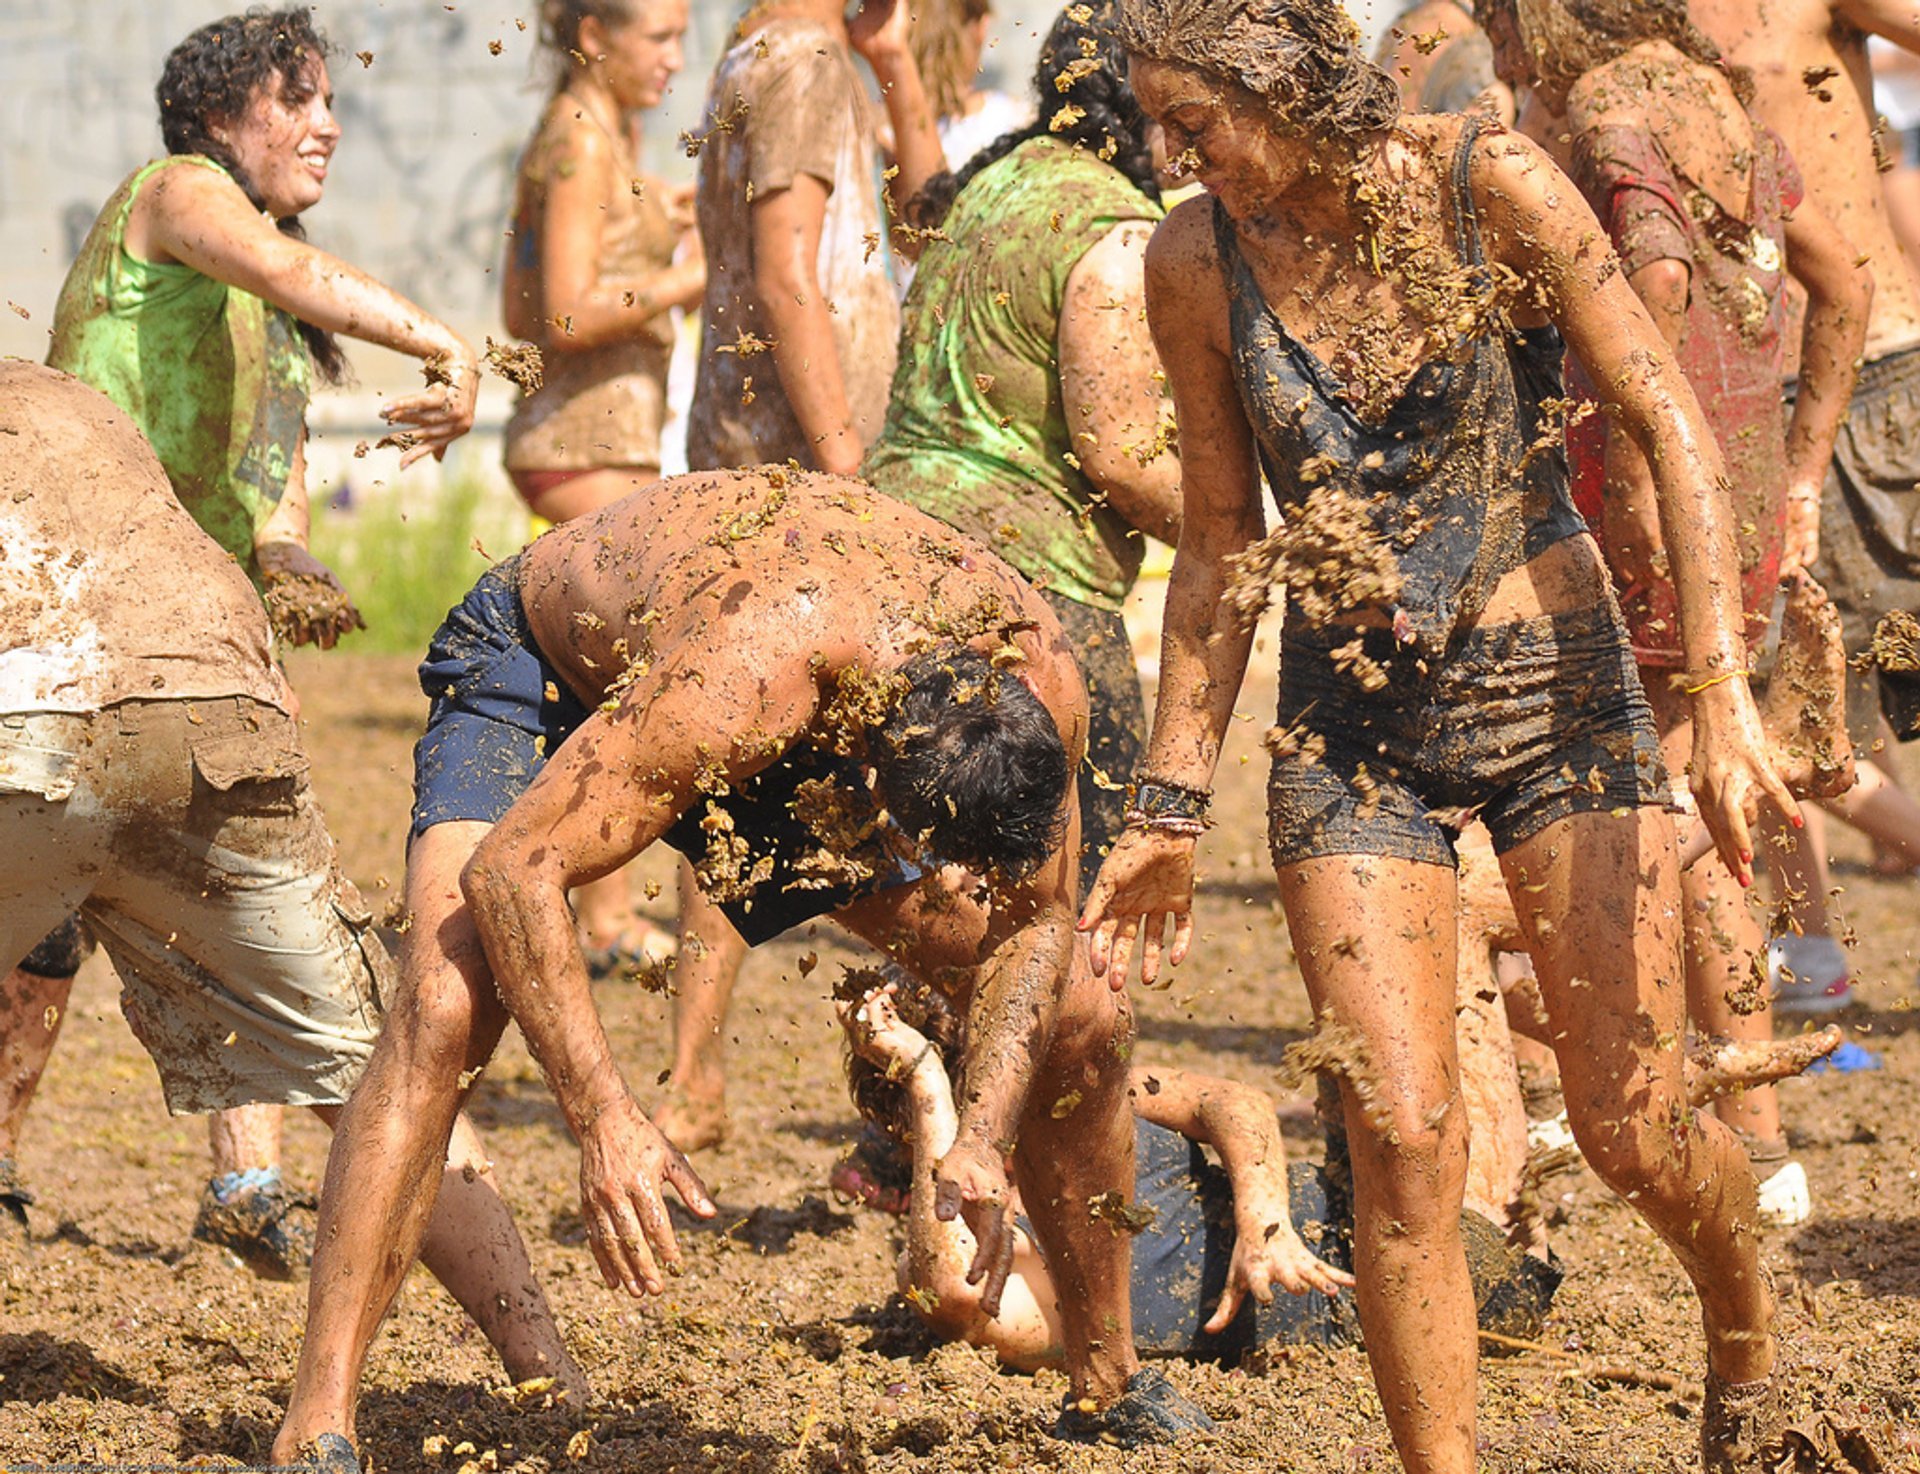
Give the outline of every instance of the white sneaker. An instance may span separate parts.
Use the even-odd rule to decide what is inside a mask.
[[[1791,1228],[1806,1222],[1811,1216],[1810,1190],[1804,1169],[1798,1162],[1789,1161],[1759,1185],[1759,1215],[1763,1223],[1772,1228]]]
[[[1788,933],[1772,939],[1767,948],[1768,977],[1777,1010],[1802,1014],[1823,1014],[1841,1010],[1852,1002],[1846,954],[1834,937],[1820,934],[1801,935]]]
[[[1537,1155],[1574,1147],[1576,1143],[1570,1127],[1568,1114],[1564,1107],[1553,1115],[1539,1120],[1529,1120],[1527,1128],[1527,1138],[1530,1154]]]

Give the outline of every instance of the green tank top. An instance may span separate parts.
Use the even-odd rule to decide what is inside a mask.
[[[153,446],[181,503],[200,526],[258,580],[253,538],[285,491],[298,449],[310,390],[310,361],[293,316],[250,293],[216,280],[184,264],[141,261],[125,249],[126,225],[138,192],[161,168],[198,166],[226,172],[209,158],[187,155],[151,162],[133,174],[103,209],[68,276],[57,303],[48,362],[107,394],[127,413]]]
[[[1140,567],[1143,540],[1075,465],[1059,380],[1057,338],[1068,276],[1084,254],[1115,226],[1129,220],[1159,220],[1162,209],[1116,170],[1084,149],[1044,136],[1023,143],[970,180],[921,257],[905,306],[901,349],[883,432],[869,450],[861,472],[880,489],[981,540],[1038,586],[1080,603],[1116,612]]]

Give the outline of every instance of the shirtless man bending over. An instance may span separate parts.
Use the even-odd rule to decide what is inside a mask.
[[[956,1141],[934,1171],[942,1216],[963,1215],[981,1245],[971,1270],[996,1303],[1013,1247],[1007,1155],[1059,1286],[1073,1434],[1087,1431],[1083,1398],[1112,1416],[1099,1432],[1163,1436],[1206,1419],[1134,1358],[1127,1298],[1128,1240],[1087,1216],[1088,1199],[1133,1185],[1125,1000],[1091,977],[1073,936],[1079,827],[1069,779],[1085,748],[1086,705],[1072,654],[1045,602],[1004,563],[947,527],[850,479],[770,468],[675,477],[555,530],[485,576],[437,634],[421,672],[433,708],[416,756],[416,803],[406,891],[413,918],[400,993],[332,1151],[322,1203],[306,1342],[275,1458],[285,1463],[322,1432],[351,1433],[353,1396],[367,1346],[420,1241],[450,1123],[510,1018],[518,1023],[581,1147],[583,1216],[603,1280],[633,1296],[660,1292],[679,1255],[662,1194],[668,1184],[701,1216],[715,1210],[687,1161],[644,1115],[612,1055],[592,998],[565,895],[664,840],[691,859],[700,885],[751,943],[826,913],[966,1004],[968,1041]],[[1082,1103],[1063,1121],[1050,1108],[1070,1090]]]

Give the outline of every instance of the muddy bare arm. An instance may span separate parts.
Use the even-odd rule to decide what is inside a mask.
[[[429,454],[436,456],[471,427],[478,380],[477,361],[470,346],[452,329],[389,288],[335,256],[282,233],[254,207],[231,178],[203,167],[177,166],[162,170],[136,200],[135,219],[129,223],[129,246],[151,261],[174,261],[263,298],[324,331],[339,333],[418,358],[430,366],[428,390],[392,401],[382,410],[386,420],[412,425],[415,439],[402,453],[402,466]]]
[[[1802,331],[1799,386],[1787,433],[1787,532],[1782,571],[1810,566],[1818,556],[1819,507],[1834,444],[1850,400],[1866,338],[1874,287],[1871,271],[1857,260],[1857,251],[1811,198],[1802,201],[1785,223],[1789,269],[1808,294]]]
[[[830,186],[811,175],[801,173],[785,188],[754,201],[750,212],[754,262],[753,287],[771,332],[770,354],[796,418],[812,446],[817,469],[840,474],[856,473],[864,449],[855,430],[833,333],[831,313],[818,277],[817,262]]]
[[[1315,1258],[1300,1239],[1291,1218],[1286,1157],[1274,1103],[1264,1092],[1230,1079],[1177,1070],[1135,1068],[1132,1085],[1134,1109],[1141,1118],[1216,1148],[1232,1185],[1236,1230],[1235,1250],[1226,1288],[1205,1329],[1218,1333],[1231,1323],[1249,1293],[1261,1303],[1271,1303],[1275,1284],[1296,1295],[1316,1288],[1329,1295],[1353,1284],[1351,1276]]]
[[[669,1182],[697,1213],[712,1207],[690,1166],[645,1117],[612,1054],[590,992],[567,897],[569,889],[614,871],[659,838],[694,798],[702,777],[739,781],[769,762],[804,728],[818,696],[802,660],[760,641],[766,668],[744,669],[728,629],[710,629],[640,676],[614,711],[596,713],[573,734],[504,817],[478,845],[461,881],[503,1004],[521,1028],[581,1149],[583,1215],[604,1280],[635,1295],[665,1288],[659,1265],[677,1263],[678,1251],[661,1192]]]
[[[1883,37],[1910,52],[1920,54],[1920,5],[1914,0],[1838,0],[1832,7],[1836,18],[1843,19],[1862,32]]]
[[[256,533],[254,549],[269,612],[276,633],[293,645],[316,644],[328,650],[344,635],[366,625],[337,576],[309,550],[310,510],[306,479],[304,430],[298,441],[288,480],[272,513]]]
[[[1252,628],[1242,625],[1226,601],[1227,560],[1264,534],[1264,520],[1252,435],[1243,413],[1227,352],[1226,295],[1204,200],[1181,205],[1158,230],[1147,251],[1145,284],[1151,334],[1171,382],[1176,418],[1182,429],[1182,524],[1166,597],[1159,699],[1144,773],[1163,781],[1203,790],[1209,785],[1251,650]],[[1092,968],[1122,988],[1136,941],[1142,943],[1142,977],[1149,983],[1156,977],[1167,919],[1177,928],[1168,960],[1179,963],[1190,939],[1194,839],[1155,830],[1129,830],[1117,841],[1100,871],[1078,925],[1093,934]]]
[[[989,924],[970,1000],[955,1139],[935,1170],[935,1212],[946,1222],[962,1214],[979,1245],[966,1276],[968,1284],[983,1284],[981,1300],[985,1315],[996,1316],[1016,1245],[1011,1187],[1006,1165],[1028,1106],[1036,1069],[1049,1050],[1053,1023],[1068,976],[1074,944],[1071,880],[1079,827],[1073,822],[1064,845],[1038,874],[1021,883],[1001,882],[992,898]]]
[[[1765,737],[1748,683],[1734,539],[1722,459],[1689,386],[1647,312],[1625,279],[1603,231],[1574,186],[1534,144],[1512,135],[1498,135],[1475,150],[1472,183],[1493,258],[1519,276],[1530,302],[1554,321],[1652,467],[1663,533],[1678,599],[1695,720],[1691,782],[1700,810],[1728,867],[1745,883],[1751,884],[1751,827],[1764,800],[1798,823],[1798,807],[1768,761]]]
[[[1146,221],[1127,221],[1117,225],[1083,255],[1068,276],[1058,336],[1058,362],[1063,403],[1074,452],[1082,470],[1126,521],[1143,533],[1169,543],[1177,542],[1180,526],[1180,463],[1172,441],[1170,410],[1163,391],[1164,376],[1146,321],[1144,256],[1153,227]]]
[[[705,280],[705,260],[697,254],[652,273],[622,278],[602,278],[600,266],[607,199],[613,190],[634,187],[619,177],[618,162],[599,126],[582,117],[570,129],[565,157],[554,160],[545,182],[540,247],[540,293],[550,350],[586,349],[635,336],[658,314],[674,306],[689,306],[700,300]],[[640,181],[639,188],[659,188],[657,181]]]
[[[904,208],[934,175],[947,168],[933,107],[909,43],[911,0],[865,0],[859,12],[849,24],[849,41],[871,66],[887,109],[893,144],[893,165],[886,188],[890,212],[895,221],[904,218]],[[918,257],[922,237],[904,230],[894,234],[895,247],[910,260]]]

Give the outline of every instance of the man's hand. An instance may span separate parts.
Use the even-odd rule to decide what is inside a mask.
[[[590,1245],[605,1284],[636,1297],[661,1293],[666,1286],[660,1266],[676,1267],[681,1259],[661,1187],[670,1183],[689,1209],[701,1217],[713,1217],[717,1210],[688,1161],[631,1101],[603,1112],[580,1134],[582,1210]]]
[[[1252,1202],[1236,1204],[1236,1241],[1228,1278],[1216,1310],[1203,1329],[1210,1333],[1221,1333],[1231,1324],[1249,1293],[1261,1304],[1272,1303],[1275,1284],[1296,1296],[1316,1289],[1331,1297],[1356,1284],[1352,1276],[1321,1261],[1306,1248],[1292,1224],[1283,1198],[1268,1205]]]
[[[274,541],[257,546],[255,554],[262,578],[264,600],[274,632],[293,646],[316,644],[322,649],[331,649],[343,635],[367,626],[335,574],[305,547],[290,541]]]
[[[1724,863],[1744,887],[1752,884],[1752,827],[1758,818],[1762,800],[1770,803],[1798,829],[1803,822],[1796,802],[1770,761],[1764,731],[1744,674],[1693,676],[1693,746],[1689,777],[1700,815]]]
[[[978,1247],[965,1276],[967,1284],[983,1284],[980,1304],[987,1318],[997,1318],[1003,1292],[1012,1267],[1016,1240],[1012,1190],[1002,1153],[990,1144],[963,1138],[944,1156],[934,1170],[935,1214],[943,1223],[963,1218]]]
[[[1105,976],[1114,992],[1124,990],[1136,937],[1142,945],[1142,983],[1151,986],[1158,976],[1167,920],[1174,921],[1173,943],[1165,955],[1172,966],[1185,958],[1192,938],[1192,914],[1194,838],[1151,829],[1124,831],[1102,865],[1077,926],[1079,932],[1092,932],[1091,963],[1095,976]]]

